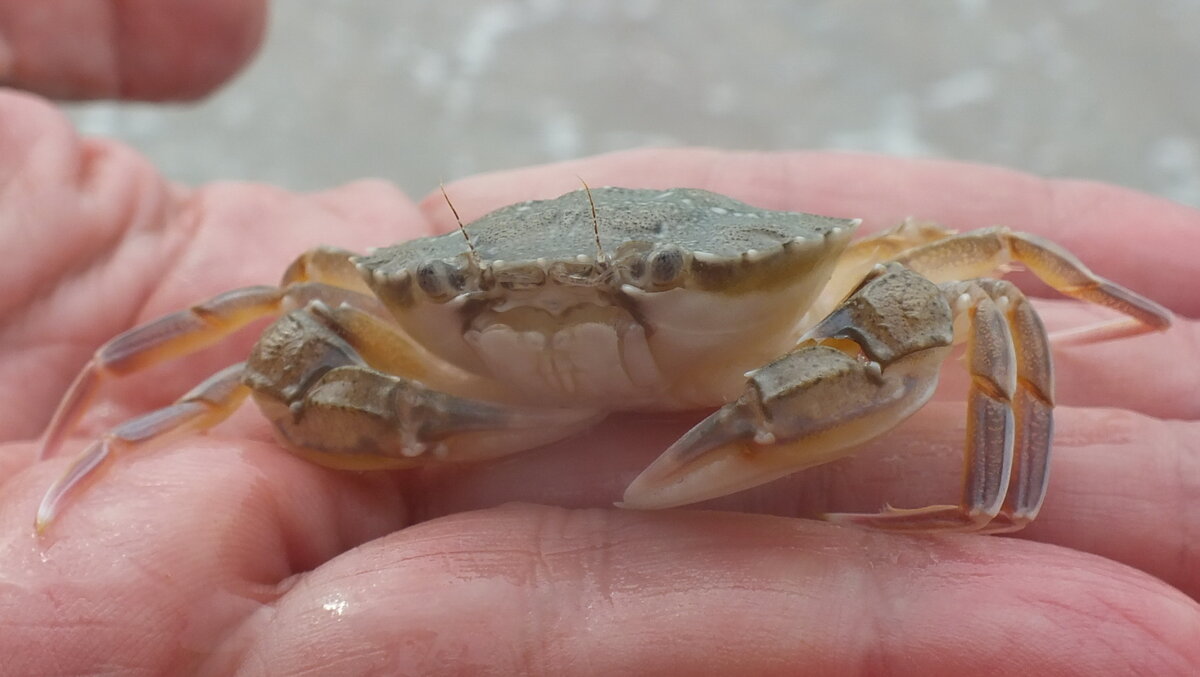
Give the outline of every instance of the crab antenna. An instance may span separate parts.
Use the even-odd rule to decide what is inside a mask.
[[[597,253],[597,262],[606,262],[607,258],[601,245],[597,212],[596,208],[590,188],[586,181],[581,177],[577,177],[583,186],[588,198],[592,217],[595,242]]]
[[[481,267],[480,258],[465,228],[457,211],[453,205],[448,195],[443,183],[439,182],[439,188],[447,204],[455,217],[459,230],[467,244],[472,262],[477,268]]]

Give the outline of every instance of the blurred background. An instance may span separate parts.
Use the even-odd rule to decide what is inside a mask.
[[[1200,207],[1200,0],[1009,2],[922,0],[894,3],[792,0],[704,3],[684,0],[460,0],[451,2],[312,0],[274,3],[266,46],[246,72],[209,99],[193,105],[80,104],[67,107],[82,132],[122,138],[151,157],[170,178],[190,183],[243,178],[302,190],[322,188],[365,176],[388,178],[416,197],[463,175],[641,146],[704,145],[735,149],[844,149],[995,163],[1046,175],[1102,179]]]

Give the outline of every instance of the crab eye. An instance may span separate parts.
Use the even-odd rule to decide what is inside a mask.
[[[664,246],[651,254],[648,258],[649,280],[656,285],[667,285],[675,281],[683,271],[684,261],[683,251],[677,246]]]
[[[416,271],[416,280],[421,289],[432,298],[441,298],[461,290],[465,280],[461,271],[444,261],[434,260],[420,265]]]

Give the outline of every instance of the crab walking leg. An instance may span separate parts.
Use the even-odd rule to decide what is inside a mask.
[[[325,466],[348,469],[405,468],[439,461],[457,462],[481,460],[519,451],[569,436],[596,423],[602,416],[594,411],[514,407],[445,393],[403,376],[381,372],[367,364],[351,343],[370,344],[370,339],[382,338],[386,325],[374,322],[371,314],[345,303],[332,310],[322,300],[312,300],[302,309],[288,312],[265,331],[249,360],[217,373],[169,406],[118,425],[87,448],[44,496],[34,526],[42,532],[58,513],[64,499],[111,456],[130,450],[157,447],[181,434],[210,428],[229,416],[249,392],[254,395],[264,413],[274,422],[283,441],[301,456]],[[391,347],[403,353],[409,338],[393,332]],[[406,364],[411,355],[384,355],[393,365]]]
[[[258,286],[232,290],[185,309],[131,329],[115,337],[100,347],[71,384],[47,426],[40,448],[40,459],[52,456],[83,413],[97,389],[105,380],[131,373],[170,359],[192,353],[217,342],[253,321],[283,311],[287,301],[299,306],[313,298],[348,299],[360,304],[379,305],[373,298],[358,292],[369,291],[355,272],[349,252],[327,248],[318,248],[301,255],[289,268],[280,287]]]
[[[1019,386],[1020,377],[1041,375],[1022,373],[1022,360],[1031,361],[1029,344],[1024,341],[1025,355],[1018,355],[1010,328],[1013,316],[1005,314],[1018,302],[1023,304],[1023,297],[1011,284],[989,280],[949,284],[944,287],[956,307],[956,315],[967,318],[965,362],[971,378],[967,401],[963,493],[960,505],[937,505],[914,509],[886,508],[878,514],[835,513],[824,515],[827,520],[882,529],[918,531],[978,531],[986,527],[1003,509],[1012,479],[1016,435],[1022,437],[1022,446],[1044,439],[1047,446],[1041,455],[1043,461],[1048,453],[1049,408],[1044,410],[1045,418],[1030,420],[1028,409],[1023,409],[1020,416],[1014,415],[1014,403],[1020,386],[1024,404],[1030,395],[1028,382]],[[1037,466],[1037,452],[1027,447],[1021,457]],[[1035,327],[1020,325],[1019,331],[1039,330],[1040,323]],[[1040,347],[1045,348],[1043,331]],[[1020,426],[1033,426],[1028,431]]]
[[[628,486],[622,506],[636,508],[667,508],[721,496],[844,456],[857,444],[870,439],[897,425],[927,402],[936,386],[941,365],[948,355],[953,341],[953,313],[939,287],[897,263],[879,267],[842,305],[804,336],[796,349],[750,373],[742,396],[710,415],[670,447]]]
[[[353,345],[369,343],[360,332],[365,326],[376,332],[381,327],[348,323],[346,319],[363,320],[362,314],[351,308],[332,309],[317,301],[282,317],[264,333],[248,363],[243,377],[264,414],[274,423],[283,441],[297,454],[323,466],[357,470],[412,467],[433,462],[477,461],[519,451],[564,438],[596,423],[603,415],[591,410],[526,408],[446,393],[399,374],[387,373],[368,363]]]
[[[1015,437],[1012,477],[999,515],[981,531],[991,533],[1018,531],[1036,517],[1044,500],[1048,486],[1053,430],[1052,412],[1054,387],[1053,368],[1048,337],[1040,319],[1020,290],[1010,283],[999,280],[978,280],[977,284],[1004,309],[1014,344],[1016,361],[1017,387],[1013,397]]]
[[[185,310],[174,313],[124,332],[101,346],[76,377],[53,415],[42,440],[39,457],[44,459],[53,456],[83,413],[100,385],[106,380],[135,372],[163,361],[197,351],[216,342],[256,319],[279,311],[285,292],[280,288],[261,286],[238,289],[219,295]]]
[[[806,334],[797,350],[753,373],[741,398],[715,413],[682,438],[636,480],[627,491],[625,505],[632,507],[667,507],[718,496],[833,460],[852,451],[851,447],[893,427],[925,403],[936,385],[939,367],[948,354],[954,324],[945,295],[954,302],[954,315],[963,319],[967,367],[971,375],[964,468],[964,492],[960,504],[901,510],[889,508],[880,514],[833,514],[828,519],[894,530],[931,531],[973,531],[986,527],[1004,508],[1012,475],[1016,421],[1013,406],[1023,361],[1038,363],[1037,348],[1047,353],[1044,339],[1025,342],[1025,355],[1017,356],[1006,309],[1022,316],[1027,310],[1013,309],[1020,293],[1006,282],[960,283],[944,291],[896,263],[878,269],[840,308]],[[1046,456],[1033,450],[1027,456],[1035,470],[1017,484],[1045,485],[1035,469]],[[1048,440],[1048,428],[1039,428],[1024,441]],[[1021,325],[1019,331],[1040,331],[1040,325]]]
[[[245,364],[239,363],[214,374],[172,404],[120,424],[95,441],[78,456],[69,468],[49,489],[40,503],[35,520],[35,529],[42,534],[57,515],[64,499],[78,487],[81,482],[115,454],[135,448],[147,449],[159,446],[183,433],[210,428],[226,418],[238,407],[249,391],[240,381]]]
[[[1165,329],[1171,324],[1172,313],[1155,302],[1093,273],[1078,258],[1057,244],[1037,236],[997,227],[960,234],[914,248],[892,259],[937,282],[943,282],[988,277],[1012,261],[1023,264],[1040,279],[1064,295],[1111,308],[1128,317],[1056,333],[1051,339],[1056,344],[1084,344],[1110,340]]]
[[[384,318],[382,313],[370,312],[358,306],[343,302],[332,306],[319,299],[306,305],[306,311],[330,328],[334,328],[337,334],[350,345],[366,364],[377,370],[423,382],[449,394],[484,400],[502,401],[509,393],[492,380],[460,369],[435,356],[409,336],[393,321]]]
[[[327,246],[319,246],[305,252],[292,262],[284,274],[280,283],[281,288],[303,282],[316,282],[356,292],[365,296],[373,296],[373,292],[363,279],[352,259],[358,254],[349,251]]]
[[[854,291],[879,263],[890,260],[902,253],[920,246],[954,236],[956,232],[934,223],[919,221],[910,218],[887,230],[852,242],[838,259],[830,279],[826,284],[819,298],[810,306],[799,326],[810,327],[827,316]]]

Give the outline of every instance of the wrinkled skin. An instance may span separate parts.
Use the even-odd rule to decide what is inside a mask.
[[[989,674],[1196,674],[1200,663],[1200,387],[1200,213],[1160,199],[1096,183],[1044,180],[995,168],[824,153],[740,154],[695,150],[633,152],[465,179],[446,187],[466,219],[508,203],[573,191],[580,175],[593,185],[705,188],[766,207],[863,217],[869,233],[914,214],[965,229],[1001,223],[1056,239],[1101,273],[1167,305],[1180,316],[1168,333],[1058,352],[1059,402],[1053,480],[1043,514],[1021,537],[892,535],[834,526],[810,519],[821,511],[877,509],[884,500],[910,506],[955,496],[961,451],[962,405],[952,402],[957,364],[948,365],[946,393],[902,427],[844,461],[704,505],[717,511],[632,512],[609,507],[630,479],[696,418],[692,416],[615,417],[591,434],[487,465],[454,470],[357,474],[319,468],[282,452],[252,406],[214,430],[155,453],[123,457],[75,500],[43,540],[31,531],[36,502],[69,459],[34,463],[34,440],[71,377],[96,345],[124,329],[233,286],[273,282],[293,255],[318,242],[358,249],[448,230],[454,221],[438,195],[416,203],[383,182],[360,182],[318,194],[296,195],[269,186],[225,183],[187,189],[167,184],[138,155],[113,142],[78,139],[53,107],[26,94],[0,93],[0,251],[6,252],[0,298],[0,614],[0,674],[223,672],[386,674],[653,674],[672,668],[691,674],[967,674],[985,667]],[[244,354],[253,333],[108,388],[67,449],[73,453],[107,425],[172,400],[200,378]],[[1057,299],[1037,302],[1051,330],[1094,321],[1104,312]]]

